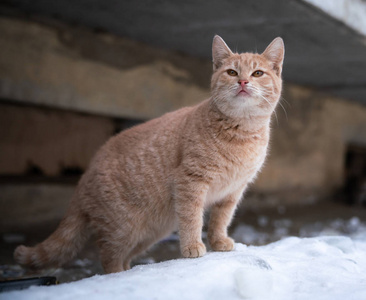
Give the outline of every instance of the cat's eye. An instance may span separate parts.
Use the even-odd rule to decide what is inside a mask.
[[[238,74],[235,70],[229,69],[228,71],[227,69],[227,74],[231,76],[237,76]]]
[[[251,74],[253,75],[251,76],[256,77],[260,77],[265,73],[263,71],[257,70]]]

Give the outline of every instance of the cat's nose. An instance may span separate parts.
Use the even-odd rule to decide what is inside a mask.
[[[243,87],[250,82],[247,80],[239,80],[238,83]]]

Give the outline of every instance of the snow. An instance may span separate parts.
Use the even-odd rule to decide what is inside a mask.
[[[304,0],[307,2],[319,8],[333,17],[344,23],[355,30],[364,35],[366,35],[366,4],[365,0]]]
[[[295,232],[295,235],[301,237],[306,237],[329,236],[344,235],[352,238],[353,239],[362,240],[366,241],[366,224],[357,217],[353,217],[348,220],[342,219],[337,219],[329,221],[316,221],[316,222],[303,225],[296,231],[296,227],[290,219],[282,218],[284,219],[277,219],[270,222],[266,216],[259,216],[257,221],[258,225],[257,227],[249,226],[251,225],[242,224],[236,227],[233,236],[234,240],[246,244],[250,244],[263,245],[290,236],[290,232]]]
[[[105,300],[112,299],[198,299],[275,299],[287,300],[300,299],[362,300],[366,299],[366,240],[363,234],[356,237],[338,236],[321,236],[308,238],[288,237],[265,246],[247,246],[236,242],[234,251],[228,252],[209,252],[203,257],[195,259],[180,259],[145,265],[137,266],[126,272],[107,275],[98,275],[75,282],[46,287],[32,287],[26,290],[0,294],[0,299],[10,299],[14,300],[23,299],[31,300],[54,299],[101,299]],[[356,218],[349,223],[358,226]],[[282,222],[282,226],[289,226],[288,222]]]

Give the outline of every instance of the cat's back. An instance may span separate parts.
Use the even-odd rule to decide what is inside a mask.
[[[145,168],[150,168],[159,167],[165,169],[169,168],[176,163],[177,155],[177,151],[179,147],[180,139],[187,118],[196,110],[198,105],[190,107],[185,107],[175,111],[167,113],[160,117],[151,120],[123,131],[109,139],[100,149],[95,156],[91,164],[91,169],[96,169],[115,170],[119,172],[134,172],[138,169]]]
[[[130,149],[134,146],[134,151],[145,149],[147,146],[152,145],[158,146],[159,145],[167,147],[174,144],[179,137],[181,131],[188,116],[196,107],[185,107],[178,110],[164,114],[164,115],[123,131],[110,139],[107,146],[118,152],[123,149],[124,150]]]

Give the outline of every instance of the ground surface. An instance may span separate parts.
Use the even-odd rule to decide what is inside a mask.
[[[278,207],[270,209],[247,210],[236,217],[230,229],[231,236],[237,241],[249,245],[264,245],[281,239],[288,236],[311,237],[329,235],[342,235],[357,238],[363,235],[366,241],[366,209],[355,206],[351,207],[332,203],[322,203],[324,204],[290,207]],[[99,262],[97,249],[93,243],[89,242],[80,256],[61,268],[52,268],[44,270],[34,271],[24,269],[14,263],[12,255],[14,248],[19,244],[31,245],[41,241],[53,231],[57,224],[44,224],[44,226],[36,228],[30,228],[15,232],[8,232],[2,233],[2,238],[0,242],[0,281],[5,280],[38,276],[56,276],[60,283],[73,281],[92,276],[96,274],[102,274],[102,269]],[[180,258],[178,235],[173,235],[168,239],[163,241],[156,245],[142,257],[135,261],[135,264],[146,264]]]
[[[309,238],[288,237],[265,246],[249,246],[239,243],[235,244],[234,250],[229,252],[209,252],[203,257],[192,259],[177,259],[156,263],[136,266],[129,271],[106,275],[98,275],[78,281],[47,287],[32,287],[26,290],[8,292],[0,294],[0,300],[85,299],[91,300],[128,299],[155,299],[198,300],[211,299],[215,300],[238,299],[306,300],[310,299],[325,300],[366,300],[366,240],[364,234],[353,238],[342,236],[324,236]]]

